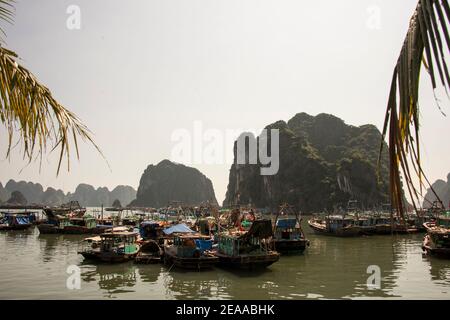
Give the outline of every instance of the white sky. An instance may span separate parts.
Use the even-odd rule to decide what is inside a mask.
[[[333,114],[354,125],[372,123],[381,128],[393,69],[417,0],[321,0],[311,1],[289,0],[134,0],[130,1],[106,0],[17,0],[15,24],[7,27],[7,46],[18,53],[27,67],[50,88],[59,101],[77,114],[95,134],[95,139],[111,165],[112,171],[90,145],[81,146],[81,162],[72,161],[71,172],[64,171],[56,178],[56,155],[47,156],[40,173],[38,163],[26,167],[20,172],[25,163],[17,153],[10,161],[4,160],[6,138],[2,130],[0,180],[4,185],[10,178],[31,181],[71,191],[81,182],[112,188],[119,184],[127,184],[137,188],[141,174],[148,165],[170,157],[173,144],[170,139],[173,131],[182,128],[192,130],[194,120],[201,120],[204,128],[217,130],[259,128],[278,120],[287,120],[299,112]],[[444,178],[450,170],[450,152],[446,138],[450,121],[437,110],[428,82],[426,78],[422,85],[424,164],[431,180]],[[230,164],[211,165],[195,165],[212,180],[219,203],[225,197]],[[67,6],[75,4],[81,8],[81,30],[70,30],[66,28]],[[379,30],[367,26],[374,21],[371,7],[379,8],[380,18]],[[232,142],[224,146],[228,151],[232,148]],[[449,111],[448,103],[443,110]]]

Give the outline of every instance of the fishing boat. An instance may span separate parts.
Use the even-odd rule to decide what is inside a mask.
[[[199,270],[207,269],[213,267],[219,260],[212,251],[212,241],[210,237],[202,235],[192,230],[185,224],[178,224],[164,230],[164,233],[171,238],[165,240],[164,249],[164,263],[172,268],[174,266],[179,268]]]
[[[231,230],[220,232],[218,236],[218,247],[215,251],[215,255],[219,258],[219,266],[238,268],[249,269],[265,268],[278,261],[280,254],[272,249],[273,239],[272,240],[273,233],[271,220],[255,220],[248,231],[240,229]]]
[[[303,253],[306,248],[309,244],[309,240],[307,240],[301,227],[301,220],[298,211],[293,210],[292,206],[282,205],[274,220],[274,228],[273,237],[276,251],[282,253],[291,253],[296,252]],[[293,213],[294,217],[291,217]]]
[[[84,239],[81,245],[81,249],[77,251],[79,255],[80,253],[85,259],[94,260],[99,259],[101,244],[101,237],[99,236],[95,236],[93,237],[89,237]]]
[[[62,228],[61,233],[68,234],[94,234],[96,230],[97,225],[96,220],[95,218],[88,216],[82,216],[84,217],[79,217],[69,218],[69,224],[66,225]]]
[[[77,252],[87,259],[98,260],[104,262],[124,262],[133,260],[139,251],[140,247],[138,243],[138,234],[134,232],[128,232],[109,232],[101,234],[100,236],[88,238],[83,241],[86,246]]]
[[[43,211],[47,218],[47,222],[37,225],[38,229],[41,234],[52,234],[63,233],[64,227],[70,224],[69,218],[62,212],[56,209],[50,208],[44,208]]]
[[[428,222],[424,223],[424,228],[428,231],[424,238],[422,248],[425,253],[446,258],[450,258],[450,210],[437,216],[435,222]]]
[[[140,249],[135,258],[135,263],[146,264],[151,264],[158,263],[162,261],[163,253],[163,251],[156,241],[152,240],[145,240],[147,241],[143,241],[140,245]]]
[[[353,216],[339,215],[329,215],[322,218],[318,217],[313,218],[308,221],[308,224],[313,231],[317,234],[336,236],[343,237],[351,237],[358,236],[362,235],[362,228],[355,223],[355,219]]]
[[[34,213],[2,213],[2,217],[0,220],[0,230],[24,230],[29,228],[33,225],[33,221],[37,220],[36,219]]]

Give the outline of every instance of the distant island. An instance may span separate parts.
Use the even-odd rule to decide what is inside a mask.
[[[237,204],[248,204],[260,208],[276,209],[280,204],[285,202],[295,206],[305,213],[327,210],[332,210],[338,206],[345,207],[348,200],[353,199],[358,201],[363,208],[370,208],[389,202],[388,161],[386,153],[382,155],[380,177],[378,181],[376,173],[381,134],[375,126],[370,124],[359,126],[347,125],[342,119],[329,114],[309,115],[305,113],[299,113],[287,122],[278,121],[267,126],[266,129],[278,129],[280,141],[279,170],[276,175],[260,175],[260,164],[231,164],[226,196],[222,206],[227,207]],[[21,192],[13,198],[31,204],[58,205],[71,201],[77,201],[83,206],[118,206],[151,207],[160,208],[175,202],[191,205],[197,205],[208,202],[214,205],[218,205],[211,180],[197,169],[167,160],[163,160],[156,165],[150,164],[142,174],[137,191],[130,186],[119,185],[111,191],[105,187],[95,188],[88,184],[80,184],[73,193],[67,193],[50,187],[45,190],[39,183],[11,180],[3,187],[0,182],[0,202],[7,202],[14,191]],[[435,189],[447,192],[450,188],[444,181],[440,180],[435,183]],[[450,194],[442,198],[448,202],[450,198]],[[236,161],[236,141],[234,147]]]
[[[363,207],[370,208],[389,201],[388,160],[386,152],[382,155],[380,183],[377,182],[376,170],[381,138],[381,134],[375,126],[368,124],[357,127],[348,125],[341,119],[329,114],[321,114],[314,116],[304,113],[299,113],[287,122],[283,121],[276,122],[266,127],[268,129],[279,129],[280,149],[279,159],[280,165],[278,175],[260,176],[260,164],[236,164],[236,142],[235,147],[235,160],[230,170],[228,188],[223,205],[228,206],[238,203],[246,204],[250,203],[257,207],[266,207],[274,209],[284,202],[294,205],[304,212],[314,212],[326,209],[330,210],[337,206],[345,207],[348,200],[353,199],[358,200]]]
[[[38,183],[17,181],[10,179],[4,187],[0,182],[0,202],[12,202],[15,200],[10,200],[12,195],[14,196],[13,199],[20,199],[20,202],[15,203],[22,204],[25,199],[27,204],[37,204],[51,206],[61,205],[70,201],[78,201],[83,206],[97,207],[102,205],[107,206],[112,206],[114,201],[117,200],[122,204],[129,204],[136,196],[136,190],[130,186],[120,185],[110,191],[105,187],[101,187],[96,189],[92,186],[88,184],[79,184],[74,192],[65,193],[62,190],[49,187],[44,191],[42,185]],[[20,194],[13,194],[14,192],[19,192]],[[21,196],[25,197],[22,200]]]
[[[184,204],[191,205],[196,205],[208,202],[214,205],[218,205],[211,180],[197,169],[180,164],[175,163],[168,160],[164,160],[155,165],[149,165],[144,172],[141,177],[138,190],[136,195],[136,199],[129,205],[134,206],[153,207],[157,208],[166,206],[173,201],[178,201]]]
[[[436,180],[432,185],[433,190],[435,191],[439,198],[443,203],[444,206],[447,207],[450,205],[450,173],[446,176],[446,181],[445,181],[441,179]],[[423,207],[425,208],[429,208],[437,199],[431,188],[429,188],[424,198]]]

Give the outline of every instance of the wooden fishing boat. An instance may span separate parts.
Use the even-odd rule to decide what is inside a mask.
[[[61,231],[61,233],[68,234],[94,234],[97,226],[95,218],[87,216],[83,216],[85,217],[81,217],[69,218],[69,224],[64,226]]]
[[[362,228],[355,223],[355,219],[353,216],[337,215],[331,215],[321,218],[313,218],[308,221],[308,224],[313,231],[317,234],[336,236],[343,237],[351,237],[358,236],[362,235]]]
[[[163,253],[163,251],[156,241],[152,240],[145,240],[147,241],[143,241],[140,245],[140,249],[135,258],[135,263],[145,264],[149,264],[158,263],[162,261]]]
[[[85,259],[94,260],[99,260],[100,251],[101,245],[101,237],[99,236],[95,236],[93,237],[85,238],[82,243],[81,247],[82,247],[79,251],[78,249],[78,254],[81,254]]]
[[[212,267],[218,263],[218,258],[212,253],[212,241],[210,237],[202,235],[188,228],[188,226],[184,224],[178,224],[164,230],[164,233],[171,238],[165,240],[164,249],[164,263],[172,268],[174,266],[179,268],[199,270],[207,269]]]
[[[38,229],[41,234],[58,234],[63,233],[64,227],[70,224],[69,218],[65,215],[61,215],[59,211],[49,208],[44,208],[43,211],[47,218],[47,222],[37,225]]]
[[[25,230],[29,228],[33,225],[33,220],[36,220],[34,213],[2,213],[2,216],[0,220],[0,230]]]
[[[358,215],[355,220],[355,225],[359,227],[362,235],[370,235],[375,234],[377,229],[373,219],[371,217],[363,215]]]
[[[80,254],[85,258],[104,262],[117,263],[133,260],[139,251],[138,234],[133,232],[110,232],[99,235],[101,236],[85,239],[83,242],[87,243],[87,246],[78,252]]]
[[[445,212],[447,213],[442,214],[437,217],[435,222],[428,222],[424,223],[424,228],[428,231],[424,238],[422,248],[425,253],[445,258],[450,258],[450,212]]]
[[[307,240],[301,227],[301,220],[298,211],[293,210],[292,206],[282,205],[275,218],[274,223],[273,239],[276,251],[282,253],[303,253],[307,246],[309,246],[309,240]],[[287,216],[291,215],[291,217]]]
[[[219,265],[225,267],[229,267],[247,269],[265,268],[278,261],[280,254],[272,249],[273,241],[272,237],[273,235],[272,224],[270,220],[255,220],[248,231],[242,230],[230,230],[219,233],[218,238],[218,247],[215,251],[215,255],[219,258]]]

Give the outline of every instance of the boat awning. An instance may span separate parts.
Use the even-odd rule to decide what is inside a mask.
[[[196,231],[191,230],[186,224],[182,223],[183,224],[178,224],[170,227],[163,230],[164,233],[168,235],[175,233],[193,233]]]

